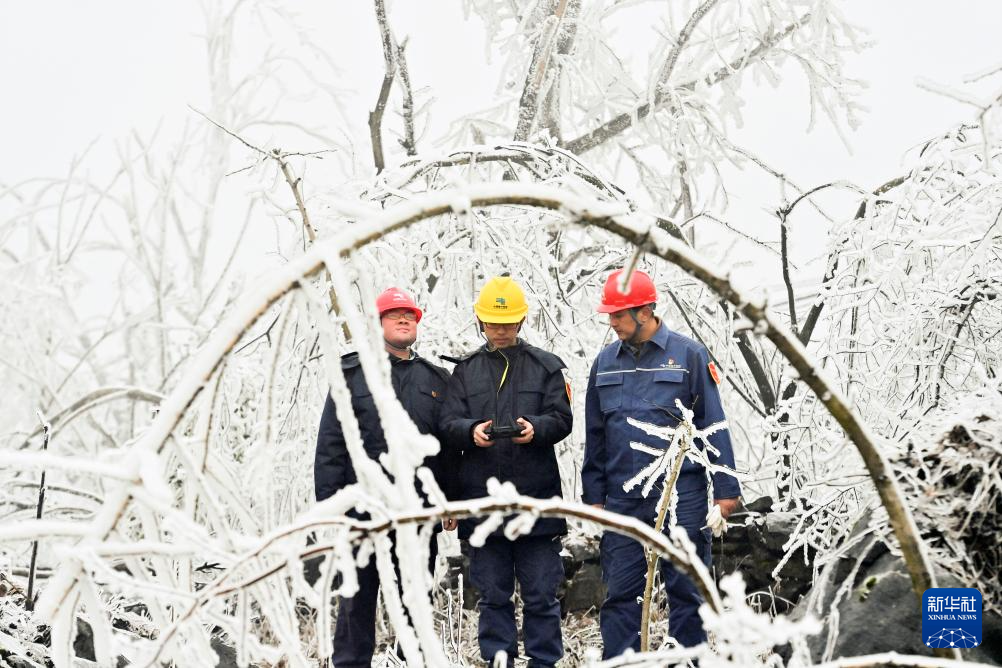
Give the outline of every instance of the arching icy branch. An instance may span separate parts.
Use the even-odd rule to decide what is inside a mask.
[[[571,223],[603,228],[678,266],[710,287],[758,326],[755,330],[769,338],[840,424],[861,455],[893,527],[918,596],[934,584],[932,572],[912,516],[884,458],[869,431],[799,341],[763,305],[741,293],[728,278],[713,271],[709,262],[656,226],[655,220],[630,217],[624,206],[587,200],[555,188],[535,185],[510,183],[472,186],[460,191],[443,191],[419,197],[375,215],[368,222],[349,227],[337,238],[315,244],[307,253],[263,278],[256,286],[241,297],[192,362],[181,381],[165,401],[151,427],[132,448],[131,456],[138,461],[160,452],[183,415],[243,334],[271,305],[307,277],[324,269],[324,257],[334,253],[347,258],[353,251],[389,233],[425,219],[465,208],[519,205],[561,211]],[[90,525],[89,539],[99,541],[107,540],[130,505],[132,486],[123,485],[109,493],[104,505]],[[40,613],[50,620],[76,589],[82,564],[71,561],[52,579],[39,602]]]
[[[327,528],[341,527],[349,530],[353,542],[378,533],[384,533],[402,526],[435,522],[442,518],[462,519],[498,513],[506,514],[526,512],[548,517],[575,518],[594,522],[609,530],[634,539],[660,556],[670,559],[673,564],[692,579],[711,608],[719,614],[722,610],[722,603],[708,571],[692,550],[683,549],[661,532],[636,519],[576,502],[569,502],[558,498],[544,499],[522,496],[499,500],[488,498],[424,508],[417,512],[369,521],[356,520],[340,512],[324,517],[323,506],[317,506],[311,518],[263,539],[257,548],[246,553],[238,563],[230,565],[227,574],[202,590],[190,605],[158,639],[159,646],[163,647],[184,621],[192,617],[198,609],[217,599],[233,594],[281,572],[293,562],[286,560],[260,569],[238,581],[230,581],[229,575],[238,571],[238,566],[257,561],[267,549],[290,535]],[[299,562],[331,553],[339,545],[319,543],[307,547],[297,554]]]

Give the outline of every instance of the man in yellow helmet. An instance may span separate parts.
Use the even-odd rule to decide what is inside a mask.
[[[462,452],[459,478],[460,500],[486,497],[488,479],[512,483],[520,493],[542,499],[561,495],[561,482],[554,446],[571,433],[572,413],[559,357],[528,344],[518,336],[529,308],[521,287],[508,276],[492,277],[483,287],[474,308],[486,344],[458,361],[446,392],[442,430],[453,448]],[[482,658],[490,664],[503,651],[510,667],[518,653],[516,624],[513,598],[516,577],[519,582],[524,614],[523,634],[526,654],[533,668],[553,667],[563,654],[557,588],[563,577],[560,536],[566,533],[566,523],[560,518],[540,518],[529,533],[508,541],[500,527],[487,537],[482,546],[471,545],[470,578],[481,594],[478,634]],[[461,520],[460,539],[469,539],[479,519]]]

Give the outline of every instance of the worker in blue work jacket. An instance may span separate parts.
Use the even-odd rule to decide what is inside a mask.
[[[458,361],[449,383],[442,427],[453,449],[461,451],[459,477],[460,500],[486,497],[488,479],[513,484],[520,494],[540,498],[561,497],[561,482],[555,446],[572,432],[572,413],[561,358],[526,343],[518,336],[529,308],[522,290],[509,276],[491,278],[481,290],[474,308],[486,344]],[[513,598],[517,578],[523,605],[523,633],[525,652],[532,668],[552,668],[563,653],[557,589],[563,578],[560,536],[567,532],[563,518],[539,518],[529,533],[508,541],[500,527],[490,534],[481,546],[471,545],[470,579],[480,593],[478,637],[482,658],[491,665],[503,650],[511,667],[517,657],[518,636]],[[469,539],[479,519],[463,519],[459,525],[460,539]]]
[[[643,431],[628,423],[628,418],[664,427],[676,427],[682,418],[676,400],[693,413],[693,425],[700,430],[725,420],[718,389],[719,374],[703,345],[667,328],[655,314],[657,291],[648,274],[634,270],[625,293],[619,292],[621,269],[608,276],[598,311],[609,315],[609,323],[619,339],[602,349],[591,368],[586,394],[586,445],[582,470],[583,502],[654,524],[662,482],[644,499],[641,484],[626,491],[623,487],[651,462],[651,456],[631,447],[631,441],[661,446]],[[647,566],[642,546],[632,539],[606,530],[601,541],[601,562],[608,593],[599,615],[604,659],[640,648],[640,622]],[[676,519],[695,546],[698,557],[709,567],[711,558],[711,526],[716,532],[726,528],[726,517],[736,508],[740,491],[737,479],[725,471],[712,474],[715,509],[706,507],[708,495],[706,473],[702,465],[686,459],[676,482],[678,497]],[[685,647],[697,646],[707,638],[697,611],[702,600],[693,582],[665,560],[660,561],[669,603],[669,633]],[[708,438],[719,454],[707,453],[711,463],[734,469],[734,456],[727,429],[717,431]],[[690,447],[703,447],[699,440]]]

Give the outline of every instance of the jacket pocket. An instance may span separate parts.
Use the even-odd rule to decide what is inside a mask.
[[[466,398],[469,414],[462,417],[476,419],[489,419],[493,417],[497,403],[496,393],[490,387],[474,387],[469,390]]]
[[[443,391],[429,388],[420,388],[414,400],[416,411],[410,415],[416,424],[420,424],[423,422],[431,423],[437,420],[442,405],[444,401],[444,395]]]
[[[442,403],[444,400],[444,391],[442,390],[427,388],[422,388],[418,391],[423,395],[433,400],[438,403]]]
[[[543,395],[542,391],[520,389],[518,393],[517,415],[515,417],[526,415],[539,415],[542,409]]]
[[[598,391],[601,409],[605,413],[618,409],[622,406],[623,392],[623,372],[607,372],[596,375],[596,390]]]
[[[679,410],[676,404],[676,399],[680,400],[687,409],[692,409],[686,371],[681,369],[660,369],[653,372],[653,382],[651,386],[652,394],[649,398],[650,402],[667,410],[673,416],[680,420]]]

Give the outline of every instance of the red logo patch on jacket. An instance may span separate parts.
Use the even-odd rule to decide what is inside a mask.
[[[708,362],[708,369],[712,378],[717,385],[721,384],[721,380],[719,372],[714,362]]]

